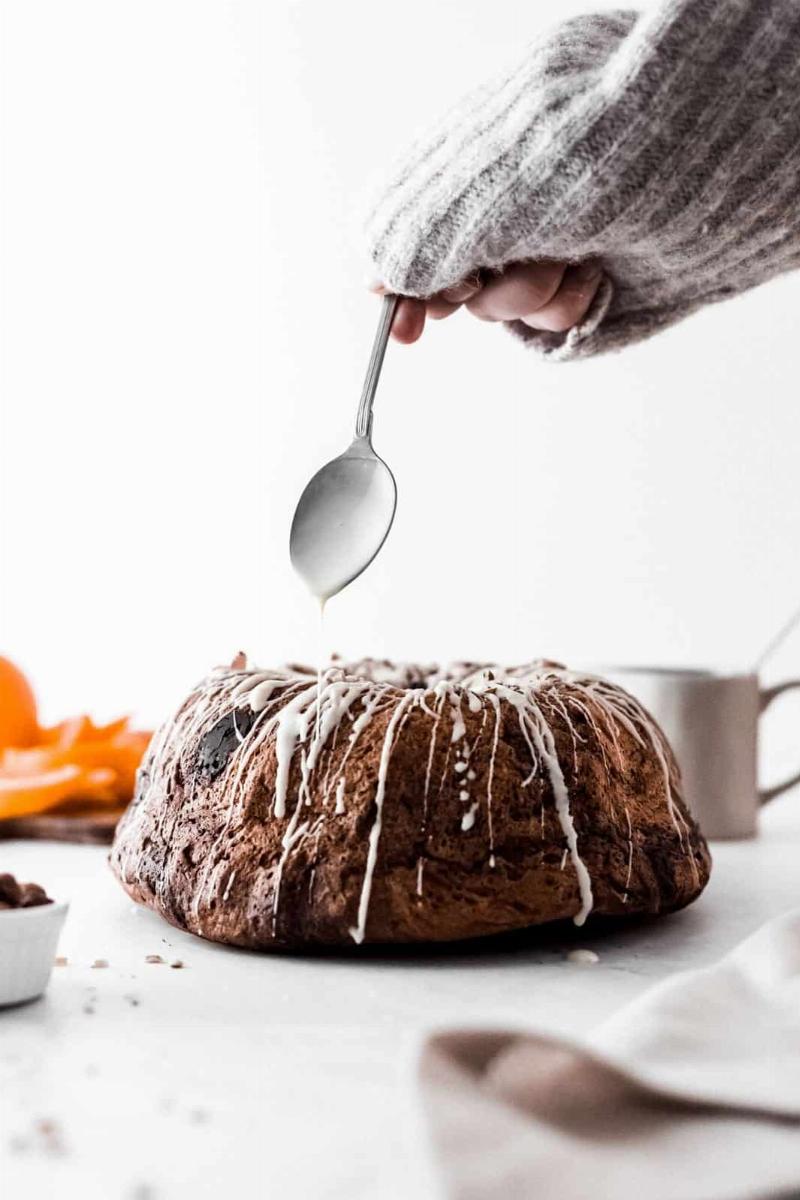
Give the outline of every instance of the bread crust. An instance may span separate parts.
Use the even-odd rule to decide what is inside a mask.
[[[136,797],[118,826],[111,854],[111,867],[129,895],[179,927],[208,939],[261,950],[374,943],[441,942],[477,937],[590,914],[621,917],[671,912],[695,900],[709,879],[709,850],[681,797],[679,771],[662,733],[636,700],[611,683],[540,663],[507,671],[469,665],[447,671],[362,662],[326,672],[321,689],[308,673],[219,669],[194,689],[173,718],[156,734],[139,773]]]

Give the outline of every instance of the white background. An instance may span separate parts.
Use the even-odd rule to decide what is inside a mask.
[[[370,189],[418,128],[464,90],[514,57],[555,14],[552,6],[521,0],[404,0],[403,4],[206,0],[5,0],[0,31],[2,104],[2,361],[0,511],[0,648],[31,670],[49,718],[74,709],[133,710],[145,721],[157,720],[195,678],[242,647],[263,664],[318,655],[317,616],[287,563],[291,510],[309,474],[346,445],[378,312],[365,290],[360,227]],[[544,365],[504,333],[462,315],[432,328],[416,348],[391,346],[377,403],[374,440],[399,480],[399,517],[384,553],[365,576],[329,606],[328,641],[346,656],[531,658],[747,666],[800,599],[800,407],[797,401],[799,279],[795,275],[717,308],[623,354],[578,364]],[[771,673],[800,673],[800,634],[787,644]],[[587,7],[561,0],[558,16]]]
[[[0,648],[31,670],[49,720],[79,709],[158,720],[197,676],[241,647],[266,664],[318,655],[317,615],[288,567],[287,540],[292,507],[310,472],[347,444],[378,309],[364,290],[360,227],[370,186],[433,113],[510,58],[549,21],[584,7],[569,0],[301,0],[0,0]],[[376,407],[375,442],[397,475],[401,501],[393,535],[369,573],[329,605],[329,641],[345,655],[534,657],[747,666],[800,600],[799,278],[795,276],[705,313],[626,353],[580,364],[543,365],[504,334],[461,315],[430,330],[418,347],[391,347]],[[793,899],[797,856],[793,798],[769,811],[759,841],[720,846],[707,899],[672,920],[605,945],[588,987],[560,950],[469,962],[459,956],[409,963],[327,964],[323,989],[313,961],[237,954],[190,939],[124,903],[94,849],[12,845],[7,866],[75,898],[62,949],[72,965],[55,973],[48,1002],[18,1010],[0,1098],[15,1097],[0,1148],[12,1192],[32,1198],[53,1193],[52,1161],[10,1153],[12,1135],[29,1136],[32,1118],[51,1115],[63,1122],[68,1154],[57,1162],[63,1194],[133,1199],[143,1178],[161,1195],[204,1194],[223,1177],[297,1196],[422,1194],[422,1152],[408,1153],[411,1040],[429,1023],[541,1023],[574,1035],[668,972],[709,961]],[[771,772],[793,766],[797,706],[787,699],[771,730]],[[769,675],[800,674],[800,632],[772,663]],[[186,958],[186,972],[141,965],[152,950]],[[97,988],[97,1015],[83,1014],[88,985]],[[208,1124],[191,1124],[193,1106],[210,1114]],[[87,965],[101,954],[112,960],[105,972]]]

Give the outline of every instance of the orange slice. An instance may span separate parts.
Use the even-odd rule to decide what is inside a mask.
[[[0,774],[0,820],[49,810],[66,800],[81,798],[111,803],[116,800],[114,792],[115,772],[107,768],[88,770],[73,764],[68,764],[38,775],[13,775],[4,773]]]

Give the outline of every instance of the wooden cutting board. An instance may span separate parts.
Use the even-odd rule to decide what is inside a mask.
[[[109,844],[112,840],[115,828],[123,810],[103,811],[82,813],[56,814],[41,813],[37,815],[0,821],[0,839],[19,838],[86,844]]]

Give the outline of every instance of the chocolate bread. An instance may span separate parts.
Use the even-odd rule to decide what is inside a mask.
[[[127,893],[178,926],[209,939],[263,950],[318,945],[450,941],[518,929],[568,917],[581,924],[591,914],[630,916],[671,912],[695,900],[707,882],[711,865],[707,846],[681,797],[679,772],[663,733],[635,699],[609,682],[543,662],[509,670],[466,664],[445,670],[369,662],[331,668],[319,679],[302,669],[263,671],[249,670],[238,660],[201,682],[154,738],[139,773],[136,797],[117,828],[111,865]]]

